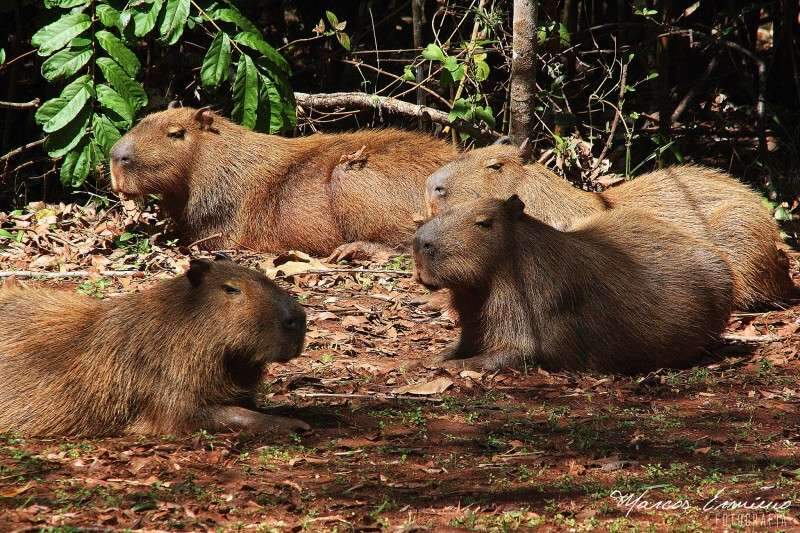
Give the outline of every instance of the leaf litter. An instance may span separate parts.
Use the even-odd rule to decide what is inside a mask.
[[[430,296],[405,275],[385,274],[407,260],[376,264],[358,260],[347,271],[298,252],[274,255],[227,251],[236,261],[265,270],[307,307],[309,321],[306,351],[299,359],[269,366],[258,399],[265,410],[302,417],[315,428],[310,435],[283,437],[201,433],[179,438],[30,439],[11,434],[0,435],[0,530],[76,527],[161,530],[226,530],[236,528],[282,531],[315,530],[416,530],[643,529],[671,530],[675,525],[713,531],[721,519],[746,521],[746,516],[703,513],[697,509],[721,489],[731,499],[789,500],[800,492],[797,450],[800,445],[800,307],[733,315],[727,332],[745,339],[778,337],[769,342],[723,341],[696,367],[627,377],[541,371],[461,372],[426,367],[421,363],[456,339],[459,330],[451,319],[424,305]],[[29,205],[26,209],[0,214],[0,268],[4,285],[51,286],[108,299],[180,273],[199,251],[179,246],[152,206],[137,211],[97,202],[87,204]],[[694,505],[689,511],[628,510],[614,499],[615,491],[638,493],[646,489],[650,501],[686,498]],[[54,273],[81,272],[80,279],[14,279],[13,270]],[[779,517],[784,530],[797,527],[797,502]],[[141,271],[141,277],[103,276],[114,271]],[[800,279],[797,257],[792,255],[793,277]],[[352,272],[364,267],[381,273]]]

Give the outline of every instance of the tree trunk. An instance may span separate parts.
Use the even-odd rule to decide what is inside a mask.
[[[423,46],[422,28],[424,16],[424,0],[411,0],[412,6],[413,42],[414,48],[421,49]],[[424,80],[425,76],[423,63],[416,67],[415,74],[416,82],[419,84]],[[419,87],[416,92],[416,97],[417,105],[422,106],[426,106],[426,100],[424,91]],[[422,129],[425,121],[420,116],[419,123],[419,128]]]
[[[534,109],[536,90],[535,65],[536,25],[538,6],[538,2],[534,0],[514,0],[513,13],[512,72],[510,95],[510,136],[513,142],[519,145],[527,138],[532,138],[534,131]]]

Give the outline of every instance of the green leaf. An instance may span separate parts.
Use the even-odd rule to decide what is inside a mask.
[[[57,7],[62,8],[71,8],[86,5],[89,0],[44,0],[44,6],[49,9]]]
[[[278,68],[282,72],[287,75],[292,73],[288,63],[282,55],[258,35],[250,32],[241,32],[233,38],[238,43],[255,50],[261,53],[263,57]]]
[[[66,155],[61,167],[60,176],[60,180],[65,186],[78,187],[83,184],[91,169],[93,163],[92,158],[93,152],[92,147],[92,143],[85,140],[80,145]]]
[[[783,222],[787,222],[792,220],[792,216],[790,212],[786,207],[782,206],[778,206],[775,210],[774,214],[774,218],[779,221]]]
[[[42,126],[43,131],[47,133],[51,133],[64,127],[71,121],[83,110],[87,103],[91,98],[91,93],[85,88],[81,88],[72,98],[66,101],[65,105]]]
[[[478,81],[482,81],[486,80],[489,76],[490,72],[490,68],[488,64],[483,60],[479,60],[474,62],[475,70],[475,79]]]
[[[457,58],[453,56],[446,56],[443,64],[446,69],[449,73],[453,81],[458,81],[464,78],[464,68],[463,64],[459,62]]]
[[[448,120],[452,123],[459,119],[470,120],[472,116],[472,103],[463,98],[459,98],[454,102],[451,110],[448,115]]]
[[[495,121],[494,114],[490,106],[474,106],[474,115],[476,119],[482,120],[487,123],[491,127],[495,127]]]
[[[111,148],[121,137],[121,134],[110,119],[104,115],[100,114],[95,114],[92,121],[92,126],[95,140],[98,146],[102,151],[103,158],[107,158]]]
[[[2,64],[5,62],[6,58],[6,53],[4,49],[2,48],[0,48],[0,64]]]
[[[215,36],[204,58],[200,73],[201,81],[204,87],[210,87],[214,88],[218,87],[221,82],[228,78],[231,59],[231,43],[229,38],[226,33],[220,31]]]
[[[114,123],[127,129],[133,124],[134,112],[124,98],[110,87],[103,84],[98,84],[96,88],[97,94],[97,98],[102,107],[107,111],[111,111],[121,119],[121,121],[113,121]]]
[[[332,12],[330,11],[326,11],[325,14],[328,21],[331,27],[336,28],[339,23],[337,16]]]
[[[422,53],[422,57],[428,60],[437,61],[445,61],[445,55],[441,48],[437,45],[432,43],[426,46]]]
[[[256,26],[236,9],[232,7],[220,8],[209,11],[209,16],[214,20],[232,23],[240,29],[244,31],[256,34],[261,36],[261,33]]]
[[[260,75],[261,83],[260,99],[263,111],[267,111],[264,107],[268,107],[268,115],[260,110],[259,115],[264,116],[269,116],[269,120],[268,129],[269,133],[276,133],[282,130],[284,126],[284,122],[283,101],[280,94],[272,80],[262,74]]]
[[[336,37],[341,46],[346,50],[349,51],[351,50],[351,45],[349,35],[343,32],[337,32]]]
[[[99,21],[106,27],[113,28],[120,28],[120,11],[109,5],[104,3],[101,3],[96,6],[96,11]]]
[[[91,26],[91,20],[88,15],[81,13],[71,13],[63,16],[54,22],[38,30],[31,38],[31,44],[38,49],[38,55],[43,56],[48,56],[64,47],[74,38],[82,33]]]
[[[72,99],[80,89],[85,88],[93,97],[95,93],[94,88],[94,83],[92,79],[89,75],[82,75],[71,82],[63,88],[59,97],[67,100]]]
[[[51,81],[72,76],[88,63],[92,56],[92,50],[90,46],[72,47],[59,51],[46,60],[45,60],[41,67],[41,73],[44,78]]]
[[[249,56],[242,54],[238,62],[236,76],[233,85],[233,95],[234,107],[232,111],[232,116],[233,120],[250,129],[254,128],[256,124],[259,99],[259,82],[258,73],[252,60]]]
[[[71,150],[86,136],[90,118],[92,114],[91,106],[86,105],[79,113],[79,114],[64,127],[48,135],[45,145],[45,149],[49,156],[55,158],[64,156]]]
[[[407,81],[416,81],[416,76],[414,68],[412,65],[405,65],[404,68],[404,72],[401,78]]]
[[[559,36],[560,44],[564,46],[568,46],[570,44],[571,38],[570,34],[567,28],[563,23],[559,23],[558,28],[558,32]]]
[[[38,108],[34,118],[37,124],[42,126],[53,118],[58,112],[62,110],[69,100],[71,100],[81,89],[85,89],[92,95],[94,95],[93,85],[88,75],[84,75],[74,80],[63,89],[59,97],[46,101],[43,105]]]
[[[173,45],[181,37],[189,15],[190,9],[190,0],[167,0],[167,2],[160,28],[160,33],[163,41],[168,45]]]
[[[147,95],[142,86],[137,81],[133,79],[112,59],[105,57],[99,57],[96,62],[98,66],[101,70],[106,80],[110,83],[111,87],[121,95],[135,113],[147,104]]]
[[[119,64],[130,77],[135,77],[138,73],[141,66],[139,61],[135,54],[123,44],[123,42],[114,35],[104,29],[95,34],[99,44],[109,55],[113,59]]]
[[[138,5],[132,12],[134,23],[134,35],[137,37],[143,37],[153,30],[156,24],[163,5],[163,0],[154,0],[147,10],[147,4]]]
[[[0,238],[10,239],[8,240],[14,239],[14,236],[8,231],[4,229],[0,229]]]
[[[37,110],[34,118],[36,123],[41,126],[49,121],[58,111],[62,109],[65,104],[64,100],[60,98],[54,98],[43,103]]]

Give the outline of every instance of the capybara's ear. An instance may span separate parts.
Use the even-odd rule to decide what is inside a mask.
[[[186,275],[193,287],[197,287],[201,285],[204,278],[211,268],[212,263],[205,259],[194,259],[190,261],[190,266],[186,273]]]
[[[512,143],[510,136],[504,135],[495,140],[492,144],[493,145],[511,145]]]
[[[215,261],[232,261],[232,259],[227,253],[219,251],[216,252],[213,252],[212,256],[213,255],[215,259]]]
[[[521,217],[524,211],[525,207],[524,202],[520,199],[518,195],[514,194],[505,201],[505,207],[512,219],[517,219]]]
[[[174,109],[183,107],[182,102],[178,100],[171,100],[168,105],[168,109]]]
[[[214,119],[213,113],[207,106],[196,111],[194,115],[194,119],[200,124],[201,129],[206,130],[210,129],[213,123]]]
[[[529,138],[526,138],[520,146],[519,149],[519,156],[523,163],[528,163],[531,159],[533,151],[533,147],[531,142]]]

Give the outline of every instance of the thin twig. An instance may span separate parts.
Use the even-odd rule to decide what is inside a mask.
[[[0,162],[6,161],[19,154],[31,148],[44,144],[46,139],[44,138],[29,143],[12,150],[0,157]]]
[[[188,248],[191,248],[199,244],[213,239],[218,238],[223,236],[223,232],[219,232],[209,236],[199,239],[189,244]]]
[[[61,279],[88,278],[98,275],[105,277],[118,277],[122,278],[135,277],[144,277],[145,273],[139,270],[133,271],[122,271],[106,270],[97,272],[89,271],[53,272],[41,271],[22,271],[0,271],[0,279],[13,277],[23,279],[37,278],[50,279]]]
[[[715,55],[709,63],[704,73],[698,81],[691,88],[675,108],[670,119],[673,125],[677,122],[692,100],[693,100],[699,89],[701,89],[710,76],[712,72],[717,66],[719,59],[718,55]]]
[[[13,64],[37,52],[35,49],[24,53],[0,65],[0,71],[5,70]]]
[[[309,42],[321,39],[326,37],[323,33],[314,37],[302,38],[289,42],[281,46],[276,49],[277,51],[281,51],[288,48],[301,43],[305,42]]]
[[[621,72],[619,96],[615,114],[610,128],[610,132],[603,148],[598,158],[593,165],[592,172],[596,171],[600,166],[608,151],[613,143],[613,138],[621,116],[626,85],[627,71],[627,64],[622,63]]]
[[[0,101],[0,108],[9,109],[31,109],[39,107],[41,101],[38,97],[28,102],[12,102]]]
[[[333,398],[356,399],[369,399],[392,400],[409,400],[414,401],[441,402],[442,398],[433,398],[421,396],[409,395],[398,395],[386,393],[360,394],[332,393],[306,393],[293,391],[292,394],[300,397],[311,398]]]
[[[342,62],[359,67],[365,67],[377,72],[390,77],[405,84],[411,85],[413,90],[420,89],[434,97],[444,105],[448,107],[452,107],[451,103],[434,91],[419,83],[412,82],[394,74],[366,63],[352,60],[343,59]]]

